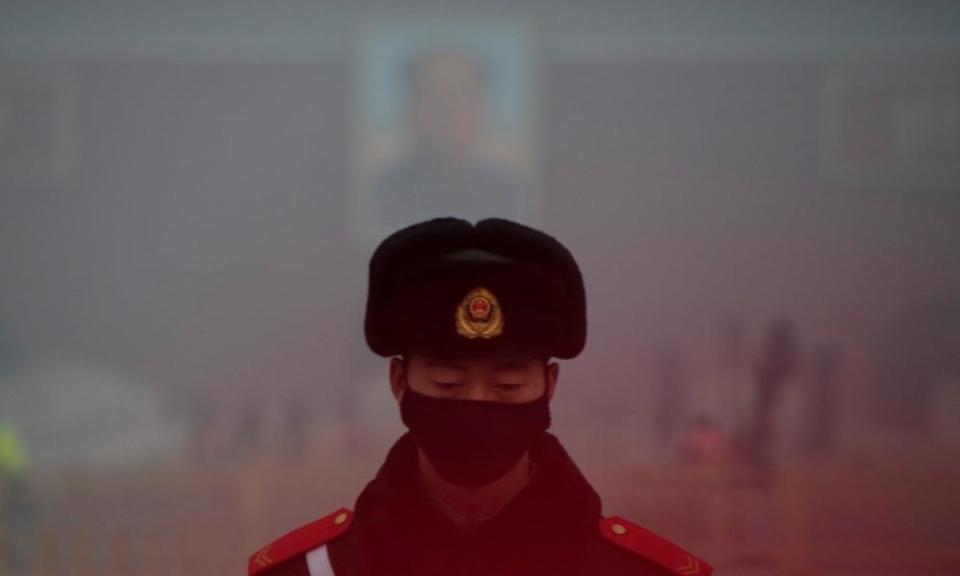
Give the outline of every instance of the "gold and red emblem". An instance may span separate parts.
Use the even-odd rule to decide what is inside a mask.
[[[503,314],[498,301],[491,291],[482,287],[477,287],[469,292],[461,301],[455,314],[457,333],[462,336],[471,339],[479,337],[488,339],[501,335],[503,330]]]

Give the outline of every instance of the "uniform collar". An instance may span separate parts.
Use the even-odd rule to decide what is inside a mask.
[[[452,557],[481,557],[494,551],[502,557],[540,555],[538,551],[569,549],[572,542],[593,535],[601,512],[600,499],[554,435],[545,432],[531,448],[530,457],[538,469],[531,481],[498,515],[479,525],[466,530],[458,527],[443,513],[426,493],[417,466],[417,448],[411,436],[407,433],[394,444],[376,476],[365,488],[356,502],[354,528],[371,549],[380,550],[382,559],[402,558],[412,566],[420,566],[438,557],[438,551],[449,550]]]

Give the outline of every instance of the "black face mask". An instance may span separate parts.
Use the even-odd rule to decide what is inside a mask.
[[[490,483],[505,474],[523,455],[538,437],[550,427],[549,399],[545,393],[536,400],[524,403],[515,403],[435,398],[415,392],[408,385],[401,401],[401,419],[410,430],[414,440],[443,478],[460,486],[475,487]]]

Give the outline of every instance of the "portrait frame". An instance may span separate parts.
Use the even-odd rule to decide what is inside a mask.
[[[535,226],[540,223],[541,206],[535,170],[532,35],[529,26],[511,21],[450,19],[416,20],[394,19],[366,23],[358,37],[357,58],[354,105],[350,204],[353,233],[365,243],[374,244],[401,226],[442,214],[470,218],[476,214],[419,212],[414,209],[396,218],[386,218],[382,188],[378,184],[386,172],[410,154],[411,140],[407,111],[410,98],[406,75],[412,61],[419,55],[432,51],[456,50],[475,55],[484,62],[487,78],[485,109],[488,120],[475,154],[479,160],[512,176],[517,186],[514,209],[497,212],[493,205],[491,216],[500,216]]]

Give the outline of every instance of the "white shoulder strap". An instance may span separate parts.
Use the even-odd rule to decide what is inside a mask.
[[[306,554],[306,558],[308,569],[310,576],[335,576],[329,558],[326,545],[317,548]]]

